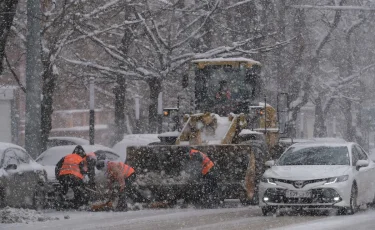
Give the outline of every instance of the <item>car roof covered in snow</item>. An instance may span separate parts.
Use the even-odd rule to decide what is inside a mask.
[[[10,143],[0,142],[0,153],[1,153],[5,150],[9,148],[15,148],[20,149],[26,152],[26,150],[20,146],[19,146],[15,144]]]
[[[50,137],[47,139],[52,140],[64,140],[73,142],[79,145],[89,145],[89,141],[85,139],[77,137],[70,137],[62,136],[58,136],[56,137]]]
[[[344,146],[349,148],[356,143],[350,142],[341,142],[337,141],[339,142],[310,142],[300,143],[296,143],[290,146],[291,147],[296,147],[300,148],[313,147],[319,146],[334,147],[342,147]]]
[[[313,140],[313,141],[321,143],[321,142],[332,143],[346,143],[348,142],[341,138],[328,137],[324,137],[326,138],[314,138],[310,139]]]
[[[60,159],[69,154],[73,151],[76,146],[77,145],[68,145],[64,146],[58,146],[50,148],[43,152],[35,161],[39,162],[43,160],[44,164],[56,164]],[[100,151],[98,150],[111,152],[114,154],[120,157],[118,153],[117,153],[112,149],[102,145],[82,145],[82,146],[86,153]],[[48,156],[48,160],[46,159]]]
[[[129,134],[124,136],[123,140],[117,143],[113,146],[113,148],[120,156],[124,161],[126,158],[126,148],[129,146],[145,146],[153,142],[160,142],[160,140],[158,137],[159,134]]]

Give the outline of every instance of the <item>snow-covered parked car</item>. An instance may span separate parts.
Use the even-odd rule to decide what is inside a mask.
[[[375,163],[369,159],[368,154],[358,145],[354,143],[344,142],[337,142],[335,143],[307,143],[295,144],[289,147],[281,156],[277,161],[269,161],[265,164],[270,167],[264,174],[259,185],[259,203],[264,215],[275,212],[281,208],[331,210],[336,210],[340,213],[351,214],[355,213],[360,205],[373,203],[375,195]]]
[[[25,149],[17,145],[6,143],[0,143],[0,207],[10,206],[13,207],[41,208],[44,204],[44,196],[46,177],[46,173],[41,165],[35,162],[27,153]]]
[[[129,134],[124,136],[123,140],[119,142],[112,147],[113,148],[115,152],[119,154],[122,161],[126,161],[126,150],[128,146],[143,146],[148,145],[151,143],[157,143],[161,141],[158,137],[159,134]]]
[[[84,138],[72,137],[49,137],[47,143],[47,149],[53,147],[57,146],[76,145],[90,145],[89,140],[83,139]]]
[[[48,183],[47,184],[47,200],[50,205],[53,202],[55,197],[55,189],[59,186],[59,182],[57,180],[55,176],[55,167],[59,160],[65,156],[72,153],[72,152],[76,146],[74,145],[70,145],[66,146],[59,146],[48,149],[41,154],[36,160],[40,164],[42,165],[47,174]],[[82,145],[82,146],[86,153],[95,152],[98,160],[103,160],[107,159],[108,160],[115,161],[120,160],[119,155],[110,148],[100,145]],[[101,177],[98,181],[104,181]]]

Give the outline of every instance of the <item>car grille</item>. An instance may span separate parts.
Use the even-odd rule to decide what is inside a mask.
[[[293,185],[296,188],[302,188],[306,185],[308,184],[320,182],[327,181],[327,179],[323,179],[307,180],[303,181],[297,180],[298,181],[294,180],[290,180],[278,179],[274,179],[276,182],[280,182]],[[299,183],[298,185],[300,186],[297,186],[297,184],[298,182]]]
[[[285,194],[287,190],[285,189],[275,188],[271,188],[266,190],[264,197],[265,197],[269,198],[267,202],[274,203],[295,204],[312,204],[331,203],[335,203],[341,201],[341,198],[337,192],[337,191],[331,188],[313,189],[311,190],[312,196],[311,198],[289,198],[285,196]],[[339,200],[334,200],[334,197],[340,197]]]

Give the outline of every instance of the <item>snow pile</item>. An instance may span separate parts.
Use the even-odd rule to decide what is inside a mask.
[[[20,223],[37,222],[37,221],[41,222],[51,220],[59,220],[59,218],[55,217],[47,217],[43,215],[44,214],[35,210],[25,209],[19,209],[7,207],[3,209],[0,209],[0,223]]]
[[[180,184],[184,184],[190,181],[191,177],[191,174],[186,173],[185,171],[181,171],[179,176],[166,175],[164,171],[161,171],[161,173],[150,172],[143,174],[137,175],[136,183],[141,186],[152,185],[163,185]]]
[[[248,135],[263,135],[263,133],[247,129],[243,129],[239,134],[239,136]]]
[[[203,130],[202,134],[201,132],[202,142],[213,145],[214,144],[221,144],[221,142],[225,137],[233,121],[229,121],[229,118],[227,117],[220,117],[219,115],[215,114],[215,116],[217,120],[217,127],[214,133],[214,135],[211,135],[207,130]]]

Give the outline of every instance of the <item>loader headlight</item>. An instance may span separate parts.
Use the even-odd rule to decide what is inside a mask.
[[[275,185],[276,185],[275,180],[274,178],[268,178],[262,177],[261,180],[261,182],[270,184]]]
[[[324,185],[336,183],[347,181],[349,177],[348,175],[343,175],[343,176],[328,178],[326,182],[325,184],[324,182]]]

